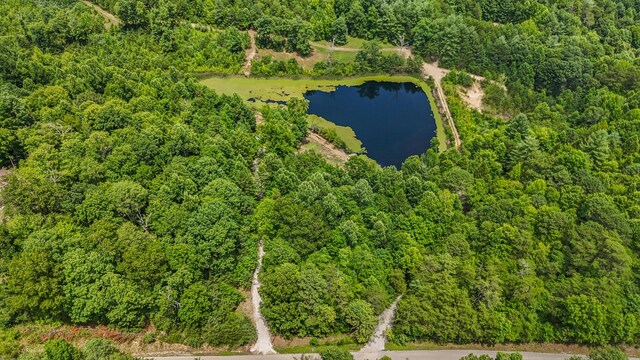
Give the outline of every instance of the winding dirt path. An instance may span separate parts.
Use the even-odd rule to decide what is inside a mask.
[[[1,168],[0,169],[0,194],[4,188],[8,183],[6,179],[6,177],[9,173],[9,171],[5,169]],[[2,198],[0,198],[0,221],[2,220],[4,208],[4,204]]]
[[[250,351],[255,354],[263,355],[276,354],[271,341],[271,336],[267,324],[260,311],[260,307],[262,300],[259,291],[260,285],[259,275],[262,265],[262,261],[264,254],[263,242],[260,240],[258,248],[258,264],[254,272],[252,286],[251,290],[253,310],[253,317],[255,322],[257,334],[257,341],[252,347]]]
[[[372,354],[379,353],[385,350],[386,337],[385,333],[387,329],[391,327],[395,314],[396,306],[403,295],[399,295],[395,300],[379,317],[379,323],[369,341],[359,352],[365,354]]]
[[[250,37],[250,48],[246,50],[245,55],[245,63],[243,67],[243,72],[246,77],[251,76],[251,70],[252,62],[257,54],[257,48],[255,38],[256,33],[255,30],[247,30]]]
[[[110,28],[112,26],[119,26],[122,22],[116,17],[112,14],[105,10],[99,6],[87,0],[81,0],[83,3],[90,7],[91,7],[106,19],[108,21],[104,24],[106,28]]]

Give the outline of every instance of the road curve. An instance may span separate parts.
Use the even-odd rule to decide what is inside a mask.
[[[383,356],[388,356],[394,360],[458,360],[462,357],[472,353],[478,355],[486,354],[495,357],[497,351],[472,350],[417,350],[413,351],[384,351],[376,353],[353,353],[355,360],[374,360],[379,359]],[[300,354],[275,354],[273,355],[248,355],[226,356],[183,356],[161,357],[145,357],[145,359],[156,360],[193,360],[197,359],[204,360],[255,360],[259,359],[276,360],[287,360],[300,359]],[[536,353],[532,352],[520,352],[524,360],[564,360],[570,358],[573,354]],[[314,359],[320,359],[317,354],[308,354]],[[640,360],[637,358],[629,358],[632,360]]]

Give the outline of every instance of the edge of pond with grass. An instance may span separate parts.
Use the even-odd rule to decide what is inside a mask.
[[[337,86],[359,86],[369,81],[402,83],[410,82],[420,87],[427,96],[436,121],[436,134],[439,144],[439,150],[443,151],[447,149],[446,135],[443,122],[439,112],[438,107],[429,85],[424,81],[415,77],[404,75],[376,75],[334,79],[316,79],[307,77],[293,78],[259,78],[236,76],[221,77],[215,76],[201,80],[200,83],[219,93],[230,95],[236,93],[252,107],[259,109],[269,101],[282,102],[294,97],[303,98],[304,93],[313,90],[330,92],[335,90]],[[351,131],[340,131],[339,134],[346,144],[362,143],[355,137],[354,131],[350,127]],[[354,134],[352,139],[350,133]]]

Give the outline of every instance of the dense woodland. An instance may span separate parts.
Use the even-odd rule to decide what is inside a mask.
[[[263,240],[266,252],[262,276],[263,313],[273,333],[286,337],[348,334],[360,344],[372,333],[378,314],[402,293],[391,338],[393,342],[431,341],[442,343],[561,342],[591,344],[640,344],[640,58],[640,0],[551,1],[371,0],[266,1],[104,0],[95,2],[118,15],[124,25],[105,29],[103,18],[84,3],[70,0],[8,0],[0,3],[0,165],[13,168],[2,196],[4,208],[0,234],[0,357],[19,353],[17,329],[26,324],[107,325],[124,331],[138,331],[153,324],[168,342],[237,346],[251,343],[256,337],[252,322],[239,308],[256,265],[258,241]],[[239,97],[216,94],[196,82],[193,72],[238,73],[242,67],[248,27],[256,29],[260,46],[309,54],[309,40],[344,41],[345,35],[410,44],[418,56],[506,83],[507,89],[486,83],[486,103],[499,117],[468,110],[457,96],[453,76],[445,87],[463,142],[463,151],[434,149],[406,160],[401,169],[380,167],[366,157],[352,157],[343,168],[333,167],[316,154],[295,152],[307,132],[305,101],[297,99],[263,110],[264,124],[257,127],[254,114]],[[356,64],[318,63],[314,75],[394,71],[372,42],[358,56]],[[281,74],[301,71],[294,61]]]

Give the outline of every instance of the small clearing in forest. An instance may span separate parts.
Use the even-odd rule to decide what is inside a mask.
[[[303,145],[299,148],[299,153],[303,153],[309,151],[313,151],[324,157],[329,163],[342,167],[352,155],[348,154],[343,150],[338,148],[327,140],[317,134],[310,132],[306,139],[303,141]]]

